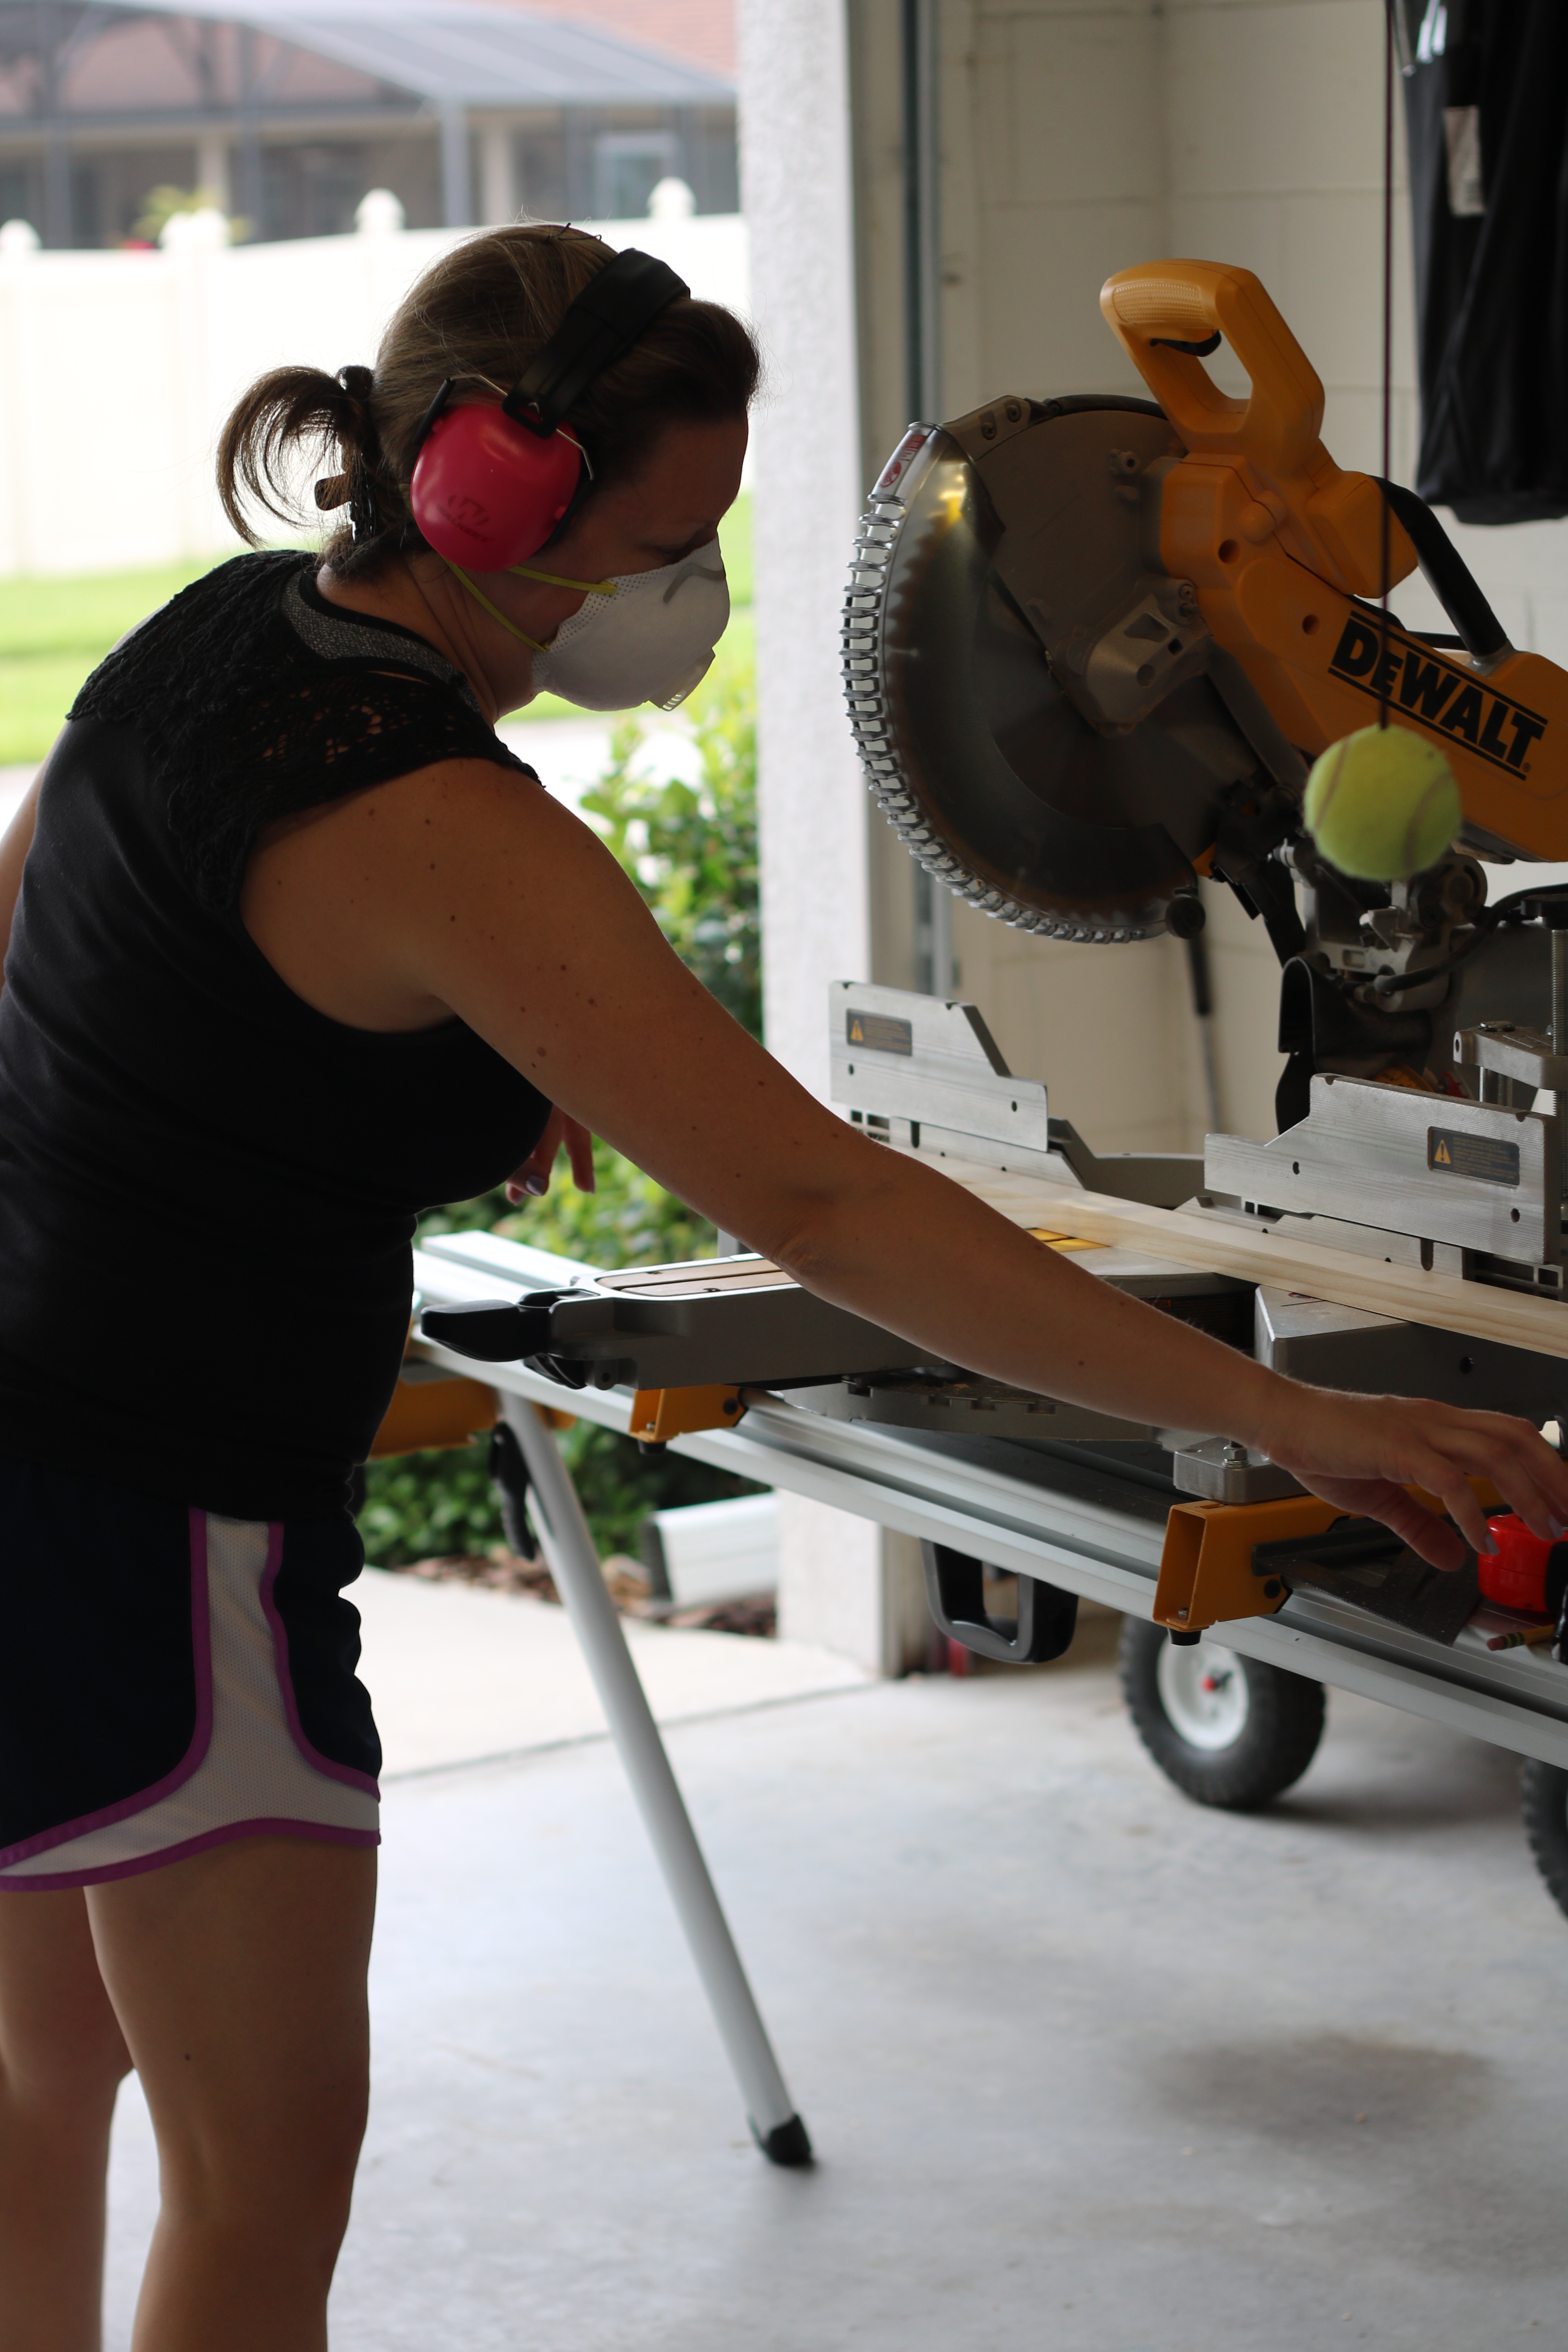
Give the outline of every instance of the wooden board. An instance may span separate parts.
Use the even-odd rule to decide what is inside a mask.
[[[1568,1358],[1568,1302],[1534,1297],[1297,1240],[1259,1223],[1247,1230],[1228,1220],[1184,1211],[1167,1211],[1030,1178],[1006,1175],[947,1159],[942,1170],[1016,1223],[1104,1244],[1142,1249],[1172,1262],[1300,1292],[1327,1301],[1552,1356]]]

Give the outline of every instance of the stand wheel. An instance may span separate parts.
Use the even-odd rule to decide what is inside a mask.
[[[1521,1776],[1523,1821],[1531,1850],[1546,1887],[1562,1911],[1568,1915],[1568,1769],[1531,1759],[1524,1763]]]
[[[1176,1787],[1198,1802],[1239,1811],[1261,1809],[1300,1779],[1310,1762],[1321,1740],[1326,1713],[1321,1685],[1239,1654],[1205,1636],[1197,1645],[1173,1645],[1161,1627],[1129,1616],[1124,1620],[1118,1654],[1123,1696],[1140,1738],[1157,1766]],[[1568,1877],[1568,1829],[1562,1828],[1565,1873]]]

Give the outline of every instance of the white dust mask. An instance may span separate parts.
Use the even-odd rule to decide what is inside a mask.
[[[578,612],[561,625],[552,643],[535,655],[531,672],[535,687],[590,710],[616,711],[647,702],[668,710],[685,699],[707,672],[730,614],[730,599],[722,558],[716,540],[675,563],[594,584]]]

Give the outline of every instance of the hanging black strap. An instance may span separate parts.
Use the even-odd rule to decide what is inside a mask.
[[[671,302],[690,293],[687,284],[663,262],[635,248],[619,253],[572,302],[556,331],[511,389],[502,404],[505,414],[538,434],[552,434],[589,383],[637,341],[655,317]]]

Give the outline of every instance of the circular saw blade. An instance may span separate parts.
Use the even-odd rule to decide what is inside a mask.
[[[1214,845],[1225,790],[1256,772],[1258,762],[1206,677],[1188,676],[1135,728],[1097,726],[1063,684],[1047,651],[1107,623],[1149,579],[1142,545],[1148,501],[1127,478],[1182,449],[1163,413],[1144,403],[1046,404],[983,470],[946,428],[914,428],[883,474],[860,528],[843,624],[846,687],[858,745],[872,793],[910,850],[942,883],[988,914],[1024,929],[1076,940],[1135,940],[1164,931],[1172,899],[1195,887],[1194,860]],[[1026,614],[1003,577],[1023,572],[1045,588]]]

